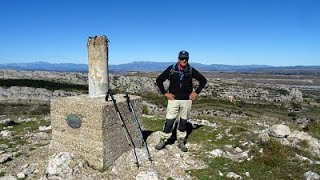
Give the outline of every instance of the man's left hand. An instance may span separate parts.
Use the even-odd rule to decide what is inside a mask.
[[[190,101],[191,100],[194,100],[198,95],[196,92],[192,92],[189,96]]]

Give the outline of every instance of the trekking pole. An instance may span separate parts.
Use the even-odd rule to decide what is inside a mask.
[[[123,118],[117,104],[116,105],[116,100],[114,98],[113,93],[112,95],[111,90],[108,90],[107,94],[106,95],[106,100],[107,102],[110,94],[111,99],[113,103],[119,118],[119,121],[125,133],[126,138],[130,147],[131,145],[133,148],[133,153],[135,157],[135,163],[139,169],[139,167],[138,158],[136,152],[134,143],[126,126],[125,126]]]
[[[149,161],[151,162],[152,160],[148,147],[148,146],[144,138],[143,139],[142,129],[139,122],[135,112],[132,105],[130,101],[130,98],[127,92],[125,96],[124,96],[126,99],[129,111],[130,111],[135,122],[135,123],[139,130],[141,138],[144,144],[145,148],[147,152]]]

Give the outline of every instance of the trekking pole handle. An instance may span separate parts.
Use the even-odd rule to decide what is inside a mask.
[[[124,96],[126,99],[128,108],[131,113],[132,111],[132,110],[130,106],[130,98],[127,92],[125,96]]]
[[[108,96],[106,98],[110,95],[111,99],[115,104],[116,102],[116,100],[115,100],[113,95],[111,91],[112,90],[108,90],[108,93],[107,91]],[[118,106],[115,106],[116,111],[119,112],[120,112]]]
[[[109,99],[109,90],[106,94],[105,101],[108,101]]]

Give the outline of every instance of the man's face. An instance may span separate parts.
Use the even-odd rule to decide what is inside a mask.
[[[181,67],[186,67],[188,63],[188,59],[186,58],[178,58],[178,61]]]

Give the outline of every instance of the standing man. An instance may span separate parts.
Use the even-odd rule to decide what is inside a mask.
[[[179,117],[178,121],[177,136],[178,142],[178,146],[183,152],[187,152],[188,150],[185,145],[187,132],[186,131],[187,121],[191,108],[192,102],[198,95],[205,86],[207,81],[206,78],[195,69],[191,67],[188,63],[189,59],[189,53],[183,50],[179,52],[178,59],[177,63],[170,66],[163,72],[160,75],[156,80],[156,82],[162,94],[166,97],[168,101],[166,119],[160,141],[156,146],[156,149],[159,150],[163,149],[171,135],[174,123],[177,117]],[[199,86],[194,92],[193,89],[192,79],[194,78],[199,81]],[[167,78],[170,82],[168,93],[165,89],[163,83]]]

